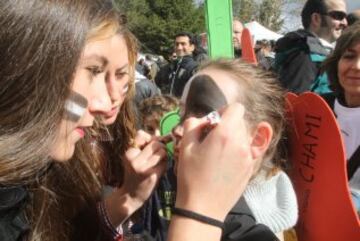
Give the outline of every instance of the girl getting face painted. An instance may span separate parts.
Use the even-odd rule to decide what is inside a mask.
[[[288,177],[280,168],[283,161],[282,153],[278,145],[285,123],[283,115],[284,109],[284,94],[274,78],[269,77],[261,70],[238,61],[219,60],[210,62],[201,68],[185,88],[181,101],[182,106],[181,115],[182,123],[172,131],[176,139],[176,146],[174,150],[175,164],[175,173],[182,174],[183,157],[186,153],[185,142],[189,146],[200,144],[207,144],[208,140],[214,137],[216,132],[223,127],[226,116],[225,113],[221,121],[214,126],[210,124],[213,111],[220,110],[237,102],[244,106],[244,113],[241,121],[244,125],[243,133],[233,141],[248,149],[250,158],[255,168],[250,173],[252,178],[244,193],[245,199],[239,199],[237,206],[246,204],[255,218],[256,222],[266,224],[272,232],[277,233],[287,229],[295,224],[297,219],[297,206],[295,193]],[[182,125],[185,120],[190,119],[183,125],[187,127],[191,117],[200,118],[205,116],[208,123],[201,126],[200,131],[193,128],[192,132],[199,133],[196,139],[192,139],[191,145],[188,141],[189,133],[185,133]],[[227,226],[237,226],[231,222],[237,218],[230,217],[225,223],[225,231]],[[217,146],[226,146],[226,141],[219,135]],[[288,217],[283,220],[281,225],[272,217],[279,217],[284,215]],[[267,200],[269,208],[258,208],[263,200]],[[231,126],[227,126],[228,132],[237,131],[234,122]],[[240,169],[235,168],[231,175],[239,175]],[[277,194],[273,195],[262,190],[271,190]],[[229,161],[231,155],[240,156],[240,152],[229,154]],[[227,240],[227,233],[223,231],[223,240]],[[223,167],[224,163],[218,162],[219,170]],[[209,168],[200,164],[197,168]],[[240,231],[241,227],[237,227],[236,232]],[[206,152],[212,152],[210,148]]]

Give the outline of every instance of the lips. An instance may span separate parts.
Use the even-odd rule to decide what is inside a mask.
[[[79,137],[84,137],[85,136],[85,132],[83,128],[78,127],[77,129],[76,127],[76,132],[81,136]]]
[[[110,110],[110,111],[105,114],[105,117],[108,118],[112,117],[117,113],[118,107],[118,106],[114,107]]]
[[[359,85],[360,83],[360,76],[358,75],[352,75],[354,74],[345,76],[345,80],[348,84],[355,85]]]

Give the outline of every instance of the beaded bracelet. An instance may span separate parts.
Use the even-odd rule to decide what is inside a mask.
[[[221,228],[223,231],[224,226],[224,223],[220,221],[191,211],[179,208],[174,207],[172,213],[172,214],[180,216],[185,217],[199,221],[207,224]]]

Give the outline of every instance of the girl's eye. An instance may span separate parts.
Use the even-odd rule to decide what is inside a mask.
[[[155,131],[155,129],[151,126],[147,126],[146,125],[145,130],[150,133],[154,133]]]
[[[350,52],[345,52],[342,56],[341,58],[347,59],[351,59],[355,57],[355,54]]]
[[[122,79],[126,74],[127,76],[127,72],[118,72],[120,73],[116,73],[116,75],[117,79]]]
[[[88,70],[92,77],[94,77],[103,72],[103,69],[101,67],[95,66],[91,66],[86,68]]]

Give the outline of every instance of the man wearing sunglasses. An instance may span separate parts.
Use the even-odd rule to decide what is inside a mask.
[[[302,10],[301,16],[302,22],[304,28],[287,34],[282,38],[277,41],[276,46],[275,68],[279,74],[279,78],[283,86],[290,91],[297,93],[301,93],[309,90],[321,94],[330,92],[329,85],[326,74],[320,74],[320,66],[323,61],[332,50],[335,42],[339,37],[343,30],[347,26],[346,13],[346,5],[345,0],[307,0]]]

